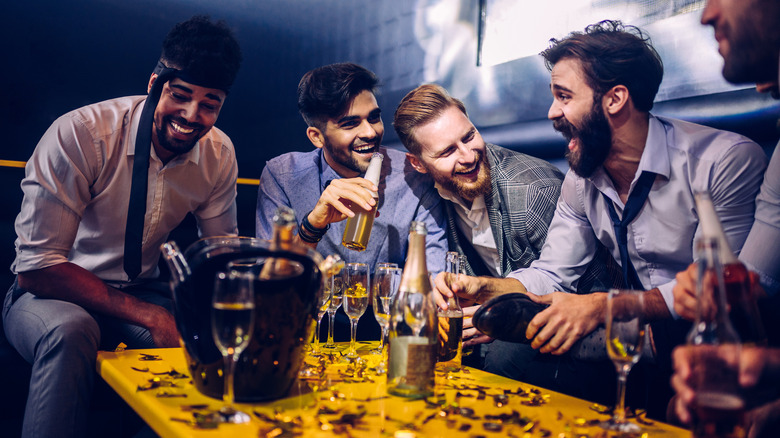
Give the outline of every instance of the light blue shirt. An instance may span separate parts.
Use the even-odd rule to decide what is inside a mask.
[[[732,249],[739,253],[752,225],[756,198],[766,166],[767,157],[758,145],[743,136],[690,123],[651,115],[646,144],[631,189],[643,171],[655,172],[657,176],[647,200],[636,219],[628,227],[628,253],[642,283],[648,289],[659,288],[670,312],[674,316],[672,291],[676,273],[686,269],[694,259],[694,240],[700,233],[694,197],[696,191],[709,191]],[[512,272],[509,277],[518,279],[530,291],[537,294],[575,290],[577,282],[595,253],[597,240],[602,242],[619,263],[620,257],[613,226],[603,194],[609,198],[620,216],[625,207],[608,175],[601,167],[589,178],[581,178],[569,170],[565,178],[560,198],[540,258],[528,268]]]
[[[759,194],[756,201],[755,221],[738,259],[745,263],[748,268],[759,274],[761,283],[768,295],[776,295],[780,289],[780,154],[778,150],[780,143],[778,143],[772,156]]]
[[[427,228],[426,251],[426,260],[429,271],[434,274],[443,271],[447,246],[445,229],[446,219],[441,200],[430,176],[416,172],[408,163],[404,152],[382,147],[383,158],[379,187],[379,215],[375,220],[366,250],[361,252],[348,249],[341,245],[346,221],[331,224],[330,228],[316,248],[323,256],[338,254],[347,262],[358,262],[367,263],[372,272],[378,262],[393,262],[403,267],[407,254],[409,226],[413,220],[425,222]],[[313,209],[327,184],[332,180],[342,178],[323,160],[321,148],[306,153],[296,152],[287,153],[268,161],[261,175],[258,194],[256,225],[257,238],[269,239],[272,234],[272,218],[275,211],[281,205],[293,208],[298,222]]]

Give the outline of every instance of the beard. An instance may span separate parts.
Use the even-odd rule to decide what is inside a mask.
[[[728,52],[724,54],[724,64],[722,74],[729,82],[737,83],[773,82],[777,80],[778,68],[778,47],[780,47],[780,30],[777,26],[776,20],[780,10],[777,0],[756,1],[752,2],[741,0],[754,5],[745,7],[745,12],[729,27],[723,30],[727,34]]]
[[[363,174],[367,171],[370,160],[362,161],[360,160],[351,153],[352,147],[359,146],[366,144],[368,142],[362,142],[359,144],[353,144],[347,149],[335,147],[326,136],[323,139],[323,148],[327,151],[334,161],[340,165],[360,174]],[[378,148],[381,143],[381,137],[377,137],[374,142],[374,151],[378,151]]]
[[[454,175],[446,176],[433,172],[429,168],[429,174],[433,177],[434,181],[449,191],[470,202],[482,195],[487,195],[491,189],[491,175],[490,166],[485,154],[483,151],[476,151],[479,169],[476,181],[472,182],[465,182],[460,180],[456,170]]]
[[[182,118],[171,116],[164,116],[161,126],[155,126],[158,142],[161,147],[177,155],[186,153],[193,149],[197,143],[208,131],[204,131],[204,126],[197,123],[189,123]],[[197,134],[189,140],[185,141],[179,140],[168,135],[168,127],[172,121],[181,126],[194,129]]]
[[[570,167],[579,177],[588,178],[604,163],[611,149],[612,141],[611,129],[601,106],[596,103],[602,100],[594,98],[594,104],[591,112],[582,119],[580,128],[576,127],[563,117],[554,121],[553,126],[555,130],[563,134],[566,139],[570,141],[573,139],[577,139],[577,148],[567,151],[566,156]]]

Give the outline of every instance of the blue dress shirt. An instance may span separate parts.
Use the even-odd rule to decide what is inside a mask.
[[[759,146],[743,136],[690,123],[651,115],[646,143],[631,189],[643,171],[655,172],[657,176],[647,200],[638,216],[628,227],[628,254],[646,289],[659,288],[669,310],[674,317],[672,290],[677,272],[685,270],[694,259],[694,239],[700,234],[694,196],[694,192],[706,190],[710,193],[732,249],[739,253],[753,223],[756,196],[766,167],[766,155]],[[603,192],[610,200],[621,217],[624,207],[609,176],[601,167],[589,178],[582,178],[569,171],[565,177],[560,198],[540,258],[528,268],[515,271],[508,276],[518,279],[530,292],[544,294],[559,290],[572,292],[596,250],[596,242],[601,241],[617,261],[621,258]]]
[[[422,221],[426,224],[428,234],[426,242],[426,259],[429,271],[433,274],[443,271],[447,245],[445,229],[446,219],[441,200],[429,175],[416,172],[407,162],[405,152],[381,147],[380,152],[384,155],[379,186],[379,215],[374,222],[367,249],[361,252],[350,250],[341,245],[346,221],[333,223],[316,248],[324,256],[337,253],[347,262],[360,262],[368,264],[372,272],[378,262],[395,262],[402,268],[407,255],[409,226],[413,220]],[[293,208],[298,222],[314,208],[324,189],[331,180],[341,178],[324,160],[321,148],[308,152],[291,152],[269,160],[261,175],[258,194],[256,225],[257,238],[269,239],[272,234],[272,217],[276,209],[281,205]]]

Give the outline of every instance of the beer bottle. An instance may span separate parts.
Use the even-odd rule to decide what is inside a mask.
[[[424,223],[415,221],[411,225],[409,236],[408,253],[402,276],[398,294],[392,305],[390,322],[387,382],[388,394],[413,398],[427,397],[433,393],[435,357],[438,338],[437,314],[432,295],[432,288],[426,265],[425,247],[427,231]]]
[[[747,268],[736,257],[730,247],[710,196],[708,192],[700,192],[695,194],[695,200],[701,226],[701,237],[717,239],[719,247],[719,259],[723,267],[723,274],[725,283],[726,299],[729,306],[729,317],[743,344],[754,345],[767,345],[767,339],[757,305],[757,301],[753,295]]]
[[[455,371],[459,370],[461,366],[462,344],[463,320],[463,312],[459,303],[457,296],[453,294],[447,301],[447,310],[438,309],[438,333],[439,341],[438,346],[437,363],[436,368],[441,371]],[[449,284],[455,281],[460,273],[461,262],[460,255],[456,252],[446,252],[445,266],[446,280]]]
[[[725,283],[723,279],[723,266],[719,259],[719,239],[706,237],[696,240],[697,256],[699,267],[697,281],[697,315],[695,323],[688,336],[688,343],[694,346],[694,354],[692,375],[695,379],[693,386],[695,393],[692,412],[693,416],[692,428],[694,438],[713,437],[729,438],[744,436],[743,417],[745,404],[738,381],[739,369],[739,357],[741,350],[739,338],[726,311]]]
[[[342,245],[350,249],[358,251],[363,251],[366,249],[376,214],[377,202],[369,211],[355,206],[355,216],[347,219],[344,233],[342,241]],[[378,186],[383,158],[382,154],[374,151],[364,178]],[[378,201],[378,192],[373,192],[374,201]]]

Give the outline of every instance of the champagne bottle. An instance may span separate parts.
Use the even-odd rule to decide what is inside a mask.
[[[739,337],[733,326],[726,310],[726,296],[723,265],[719,259],[721,252],[718,238],[705,238],[697,239],[697,257],[699,266],[697,281],[697,314],[695,323],[688,336],[688,343],[695,347],[692,374],[695,378],[693,385],[695,396],[693,403],[693,438],[711,437],[744,437],[743,416],[745,404],[738,381],[739,367],[738,360],[741,350]]]
[[[377,203],[369,210],[365,210],[359,207],[353,207],[355,211],[355,216],[347,219],[346,225],[342,241],[342,245],[350,249],[358,251],[363,251],[366,249],[376,214]],[[382,154],[374,151],[364,178],[378,186],[383,158]],[[378,192],[373,192],[374,201],[378,201]]]
[[[709,193],[705,192],[695,193],[695,199],[701,227],[701,235],[705,238],[713,238],[718,240],[719,250],[719,259],[722,265],[726,292],[726,300],[730,307],[729,316],[743,344],[756,345],[767,345],[767,340],[763,325],[757,305],[757,301],[753,295],[747,268],[735,256],[729,245]]]
[[[447,310],[438,309],[438,324],[439,338],[437,360],[436,368],[441,371],[456,371],[460,369],[461,365],[462,350],[463,312],[456,295],[454,295],[447,300]],[[445,270],[448,283],[455,281],[460,273],[461,262],[460,255],[456,252],[446,252]]]
[[[388,393],[399,396],[415,398],[425,397],[433,394],[435,357],[438,338],[437,314],[432,295],[432,290],[426,264],[425,247],[427,231],[424,223],[415,221],[411,225],[409,236],[408,253],[398,293],[392,305],[390,322],[387,382]]]

